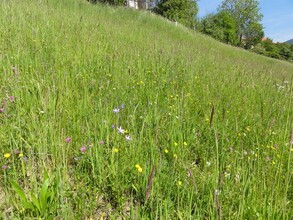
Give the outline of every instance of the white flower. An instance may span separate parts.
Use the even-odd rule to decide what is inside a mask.
[[[120,111],[120,109],[118,108],[114,109],[113,110],[114,113],[119,113]]]
[[[125,132],[124,128],[123,130],[121,126],[117,128],[118,132],[124,134]]]
[[[206,165],[208,168],[211,164],[211,162],[207,161],[206,164]]]
[[[128,141],[132,140],[130,136],[128,135],[125,136],[125,137],[127,141]]]

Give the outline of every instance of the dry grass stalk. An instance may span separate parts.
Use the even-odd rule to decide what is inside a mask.
[[[151,173],[148,181],[148,185],[146,193],[146,198],[145,202],[147,202],[150,196],[150,191],[152,186],[154,175],[156,168],[156,167],[157,166],[153,165],[152,171]]]
[[[213,105],[212,108],[212,109],[210,117],[210,127],[212,127],[214,116],[215,110]]]

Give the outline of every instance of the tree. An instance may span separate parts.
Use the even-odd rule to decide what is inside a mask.
[[[235,27],[236,29],[235,21],[231,15],[226,12],[223,11],[218,13],[214,15],[210,14],[207,16],[201,21],[202,25],[202,31],[216,39],[228,44],[232,44],[233,45],[235,41]]]
[[[244,43],[244,46],[247,47],[260,41],[263,35],[263,27],[261,23],[261,20],[263,16],[259,11],[260,10],[259,5],[259,0],[224,0],[217,10],[221,12],[224,11],[228,13],[235,19],[236,29],[236,34],[238,38],[238,44],[240,45]],[[242,40],[245,39],[245,42]]]
[[[161,15],[172,21],[175,21],[180,23],[188,27],[193,28],[195,27],[196,20],[196,16],[198,12],[198,6],[196,1],[192,0],[159,0],[157,4],[153,11],[156,13]]]

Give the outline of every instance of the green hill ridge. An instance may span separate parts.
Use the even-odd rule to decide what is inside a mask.
[[[56,1],[5,0],[0,2],[0,61],[0,138],[1,142],[0,155],[0,219],[30,219],[34,218],[53,219],[273,219],[290,219],[292,215],[292,153],[293,133],[292,82],[293,64],[268,58],[220,43],[208,37],[145,11],[138,11],[126,8],[113,8],[80,0]]]

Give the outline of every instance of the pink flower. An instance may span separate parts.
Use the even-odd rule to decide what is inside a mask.
[[[87,150],[86,146],[82,146],[80,149],[81,153],[83,153]]]
[[[14,102],[15,100],[14,96],[10,96],[9,98],[11,102]]]
[[[4,108],[0,108],[0,113],[3,113],[4,112]]]
[[[68,136],[65,140],[66,143],[70,143],[71,142],[71,138],[69,137]]]

